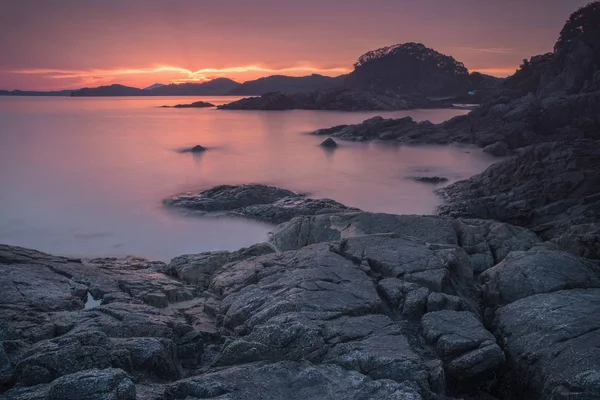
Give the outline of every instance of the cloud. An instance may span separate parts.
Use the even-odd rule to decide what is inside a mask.
[[[505,77],[509,76],[513,74],[517,71],[518,67],[517,66],[513,66],[511,67],[486,68],[476,68],[469,70],[472,72],[477,72],[498,77]]]
[[[488,48],[484,48],[462,47],[453,47],[453,49],[457,49],[470,51],[477,52],[489,53],[502,54],[509,54],[514,53],[514,49],[508,48],[494,48],[492,47]]]
[[[254,75],[288,74],[292,75],[317,73],[328,75],[338,75],[348,73],[349,69],[340,67],[328,68],[318,68],[310,66],[298,66],[282,68],[272,68],[254,65],[222,68],[204,68],[195,71],[180,67],[163,65],[149,68],[125,68],[80,70],[58,69],[46,69],[42,68],[14,70],[10,73],[36,75],[54,79],[79,79],[85,82],[113,79],[128,76],[136,76],[156,74],[169,75],[169,81],[173,83],[196,82],[201,82],[224,76],[246,75],[250,73]]]

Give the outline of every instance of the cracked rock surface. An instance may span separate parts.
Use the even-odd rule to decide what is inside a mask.
[[[594,398],[598,392],[600,328],[598,324],[600,270],[596,263],[542,244],[535,232],[496,221],[352,212],[298,217],[278,227],[269,242],[232,252],[211,252],[177,257],[168,264],[135,258],[74,260],[11,246],[0,246],[0,320],[0,397],[13,400],[78,398],[105,399],[362,399],[520,399],[525,392],[531,398]],[[101,304],[93,306],[88,297],[96,298]]]

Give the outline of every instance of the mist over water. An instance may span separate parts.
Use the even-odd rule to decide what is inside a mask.
[[[201,190],[220,184],[265,183],[309,194],[315,198],[326,197],[367,211],[412,214],[431,214],[440,201],[432,192],[437,186],[408,180],[410,176],[445,176],[453,182],[480,172],[496,160],[474,148],[445,146],[400,146],[388,143],[351,143],[339,141],[339,149],[328,151],[317,145],[326,138],[307,135],[310,131],[340,124],[357,123],[374,116],[393,117],[411,116],[417,120],[429,120],[436,123],[467,112],[463,110],[416,110],[396,112],[359,112],[355,113],[299,110],[282,112],[250,111],[221,111],[214,109],[166,109],[157,107],[201,100],[219,104],[235,100],[230,97],[176,97],[86,98],[0,97],[0,243],[24,246],[60,255],[83,257],[136,255],[165,261],[180,254],[216,250],[237,249],[266,239],[273,226],[237,218],[206,218],[190,217],[163,207],[161,200],[176,193]],[[197,143],[209,148],[201,155],[178,152]]]

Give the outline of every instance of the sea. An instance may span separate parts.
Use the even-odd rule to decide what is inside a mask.
[[[196,192],[221,184],[262,183],[305,193],[315,198],[329,198],[366,211],[402,214],[432,214],[442,200],[433,191],[441,186],[410,180],[415,176],[442,176],[449,179],[448,184],[481,172],[496,160],[477,148],[466,146],[411,146],[385,142],[339,142],[340,146],[332,152],[318,146],[326,138],[309,135],[310,131],[342,124],[353,124],[378,115],[387,118],[410,117],[438,123],[468,112],[464,109],[436,109],[387,112],[287,111],[245,111],[163,108],[159,106],[204,101],[218,105],[239,99],[231,97],[7,97],[0,97],[0,243],[21,246],[70,257],[119,257],[130,255],[165,261],[179,255],[217,250],[233,250],[266,240],[275,227],[269,224],[238,218],[218,216],[195,217],[163,206],[163,199],[182,192]],[[185,149],[199,144],[209,149],[201,154],[181,153]]]

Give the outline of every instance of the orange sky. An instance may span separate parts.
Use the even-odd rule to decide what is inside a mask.
[[[512,73],[525,57],[550,51],[564,22],[575,9],[586,4],[588,0],[516,0],[494,1],[470,0],[343,0],[141,0],[0,0],[0,89],[49,90],[75,88],[116,83],[144,87],[156,82],[164,83],[205,80],[224,76],[241,82],[267,75],[280,74],[299,76],[313,73],[334,76],[349,72],[355,60],[366,51],[387,45],[415,41],[455,57],[470,69],[498,76],[506,76]]]

